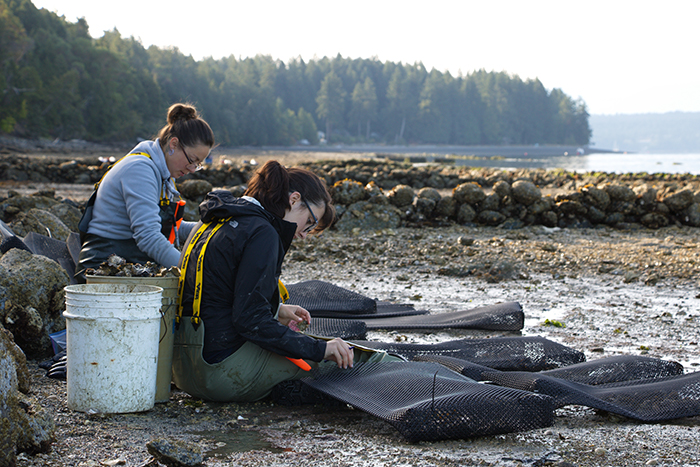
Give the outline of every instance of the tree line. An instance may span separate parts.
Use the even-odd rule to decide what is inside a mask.
[[[261,55],[250,58],[194,59],[175,48],[144,47],[137,39],[122,37],[116,28],[93,40],[84,19],[72,23],[44,9],[37,9],[30,0],[0,0],[0,133],[29,138],[43,137],[97,141],[126,141],[152,137],[164,122],[165,111],[173,102],[190,102],[197,106],[223,145],[289,145],[304,139],[317,144],[318,129],[332,142],[365,142],[473,145],[484,144],[588,144],[591,134],[586,105],[557,89],[547,90],[537,78],[524,80],[504,72],[477,71],[464,76],[426,69],[421,63],[408,64],[335,56],[305,61],[300,58],[285,62]]]

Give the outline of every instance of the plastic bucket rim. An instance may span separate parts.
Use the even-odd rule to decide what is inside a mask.
[[[109,292],[93,290],[95,287],[113,286],[118,287],[132,287],[133,290],[125,293],[136,295],[142,295],[159,293],[162,294],[163,288],[158,286],[137,284],[130,286],[125,284],[107,283],[101,283],[99,284],[76,284],[65,286],[63,290],[67,293],[70,293],[78,295],[116,295],[123,296],[125,292]],[[146,289],[144,290],[133,291],[134,287]]]

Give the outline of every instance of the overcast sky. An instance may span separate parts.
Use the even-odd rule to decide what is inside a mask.
[[[121,0],[109,3],[96,0],[32,0],[38,8],[46,8],[74,22],[82,16],[87,20],[92,37],[101,37],[104,31],[117,28],[123,37],[135,36],[145,46],[178,47],[180,51],[198,60],[208,56],[219,58],[232,55],[243,58],[263,54],[286,62],[293,58],[336,57],[369,58],[410,64],[421,61],[426,67],[465,75],[474,70],[503,71],[525,78],[538,78],[547,89],[559,88],[574,98],[583,98],[591,114],[639,113],[679,111],[700,111],[700,28],[698,24],[700,2],[693,0],[666,1],[628,0],[545,1],[437,0],[356,0],[348,1],[198,0],[159,2],[148,0]]]

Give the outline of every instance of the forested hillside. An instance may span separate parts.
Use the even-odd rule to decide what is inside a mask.
[[[363,142],[457,144],[588,144],[590,136],[586,103],[569,97],[559,89],[547,90],[539,80],[523,80],[507,73],[480,71],[459,77],[426,68],[420,63],[407,64],[340,57],[282,62],[269,57],[208,59],[197,61],[176,49],[145,48],[135,39],[122,37],[116,29],[97,39],[90,38],[85,20],[72,23],[46,10],[38,10],[30,0],[0,0],[0,133],[29,138],[42,137],[99,141],[127,141],[152,137],[164,122],[166,109],[171,103],[184,101],[196,104],[213,128],[221,145],[288,145],[303,139],[317,143],[317,129],[325,132],[331,142]]]

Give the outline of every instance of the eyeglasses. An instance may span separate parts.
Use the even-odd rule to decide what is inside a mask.
[[[184,154],[189,166],[194,166],[194,170],[197,171],[201,170],[203,168],[202,164],[198,162],[196,163],[192,161],[186,152],[183,145],[181,143],[181,149],[183,153]]]
[[[302,199],[305,205],[309,211],[313,219],[313,221],[312,225],[303,230],[304,233],[308,233],[312,231],[318,224],[318,220],[313,212],[310,207],[308,203],[305,199]]]

